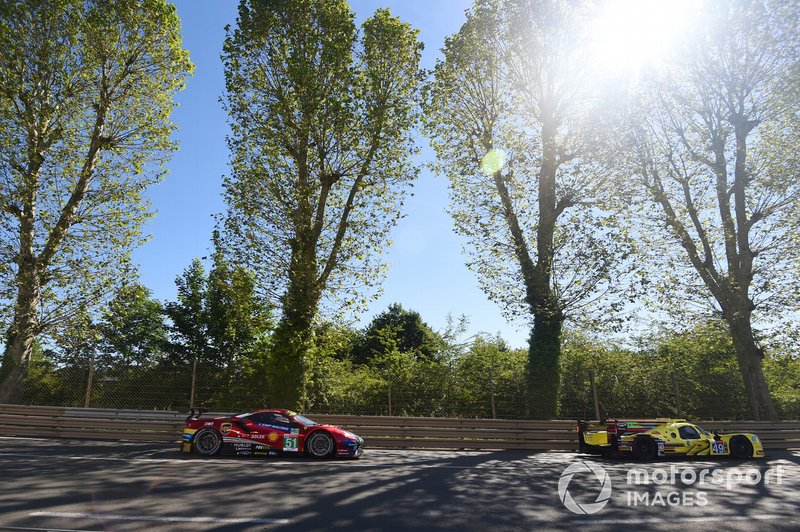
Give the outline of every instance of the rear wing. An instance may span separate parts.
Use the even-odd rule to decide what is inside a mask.
[[[686,421],[682,419],[664,418],[656,418],[652,419],[606,419],[598,421],[578,420],[578,433],[597,432],[605,432],[619,436],[625,434],[634,434],[644,432],[667,423],[682,422]]]
[[[182,414],[188,414],[185,420],[186,423],[188,424],[191,420],[199,418],[203,413],[208,412],[200,408],[196,409],[192,408],[188,410],[184,408],[181,408],[177,411]]]

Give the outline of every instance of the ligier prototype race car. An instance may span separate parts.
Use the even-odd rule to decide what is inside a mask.
[[[364,439],[350,432],[335,426],[319,424],[299,414],[286,410],[259,410],[254,412],[241,414],[230,417],[196,418],[193,411],[187,420],[187,426],[184,430],[181,451],[188,453],[194,452],[202,456],[212,456],[220,453],[247,456],[253,455],[272,456],[282,453],[289,454],[297,454],[304,453],[315,458],[340,457],[360,457],[363,452],[362,447]]]
[[[756,435],[749,433],[733,433],[727,434],[711,433],[694,424],[682,419],[670,419],[661,418],[652,420],[630,419],[611,419],[598,422],[578,421],[578,425],[580,452],[608,456],[632,456],[638,459],[650,459],[660,456],[682,455],[691,456],[730,456],[737,459],[758,458],[764,457],[764,450],[761,442]]]

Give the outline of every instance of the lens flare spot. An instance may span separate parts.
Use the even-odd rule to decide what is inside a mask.
[[[502,169],[506,162],[506,156],[503,151],[495,149],[490,149],[482,159],[480,165],[481,171],[488,175],[492,175]]]

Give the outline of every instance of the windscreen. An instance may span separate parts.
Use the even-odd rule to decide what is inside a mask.
[[[297,414],[293,416],[295,420],[306,426],[310,426],[317,425],[317,423],[301,415]]]

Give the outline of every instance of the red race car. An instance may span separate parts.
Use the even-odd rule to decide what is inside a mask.
[[[193,412],[187,419],[187,425],[184,430],[181,451],[188,453],[194,452],[202,456],[213,456],[221,453],[248,456],[252,455],[273,456],[281,453],[290,454],[304,453],[315,458],[340,457],[360,458],[364,439],[339,427],[320,424],[292,411],[275,409],[265,409],[229,417],[197,418]]]

